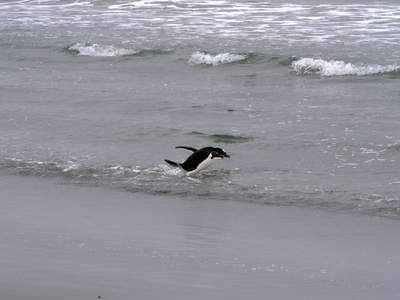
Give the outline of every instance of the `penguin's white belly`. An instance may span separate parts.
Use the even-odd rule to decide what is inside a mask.
[[[186,176],[190,176],[197,173],[198,172],[209,167],[210,166],[214,163],[216,159],[220,159],[221,158],[217,157],[212,158],[212,154],[210,153],[208,157],[198,165],[196,169],[192,171],[190,171],[185,174]]]

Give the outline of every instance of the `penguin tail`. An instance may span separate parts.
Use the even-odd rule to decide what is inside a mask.
[[[177,167],[182,171],[184,175],[187,175],[187,171],[184,169],[180,163],[178,163],[165,159],[165,163],[166,162],[172,166]]]
[[[169,160],[167,159],[165,159],[165,163],[166,162],[172,166],[176,167],[180,167],[180,164],[177,163]]]

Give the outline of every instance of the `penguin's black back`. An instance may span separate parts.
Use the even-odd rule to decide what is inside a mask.
[[[203,148],[191,154],[181,165],[182,168],[189,172],[195,170],[201,162],[202,162],[207,159],[207,158],[210,154],[212,152],[207,150],[212,147],[206,147],[208,148]]]

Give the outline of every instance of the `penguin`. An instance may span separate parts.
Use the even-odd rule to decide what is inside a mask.
[[[199,149],[199,150],[191,147],[183,146],[177,146],[174,148],[180,149],[184,149],[193,152],[183,163],[178,163],[165,159],[167,163],[175,167],[179,167],[183,171],[185,176],[190,176],[197,173],[202,170],[207,168],[213,164],[216,159],[223,159],[224,157],[231,158],[222,148],[207,147]]]

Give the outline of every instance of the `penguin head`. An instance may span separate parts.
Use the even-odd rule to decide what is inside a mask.
[[[225,157],[230,158],[230,155],[227,154],[224,149],[218,148],[213,148],[212,158],[219,158],[221,159]]]

